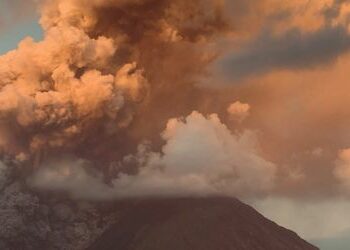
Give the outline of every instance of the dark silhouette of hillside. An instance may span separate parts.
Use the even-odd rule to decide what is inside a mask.
[[[149,199],[119,202],[116,209],[120,212],[118,221],[111,227],[87,249],[92,250],[246,250],[313,250],[318,249],[300,238],[297,234],[278,225],[262,216],[252,208],[236,199],[228,198],[170,198],[168,199]]]

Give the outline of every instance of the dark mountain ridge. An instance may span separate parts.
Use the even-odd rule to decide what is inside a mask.
[[[234,198],[215,197],[217,198],[188,198],[148,199],[133,201],[122,201],[117,203],[115,208],[118,212],[120,218],[90,246],[88,250],[246,250],[314,250],[318,249],[302,239],[295,233],[280,226],[264,217],[251,207]]]

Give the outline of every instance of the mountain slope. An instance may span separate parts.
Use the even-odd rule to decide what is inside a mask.
[[[122,202],[118,204],[119,220],[91,245],[89,250],[195,250],[254,250],[313,250],[317,248],[303,240],[293,232],[281,227],[265,218],[252,208],[235,199],[227,198],[178,198],[174,199],[156,199]]]

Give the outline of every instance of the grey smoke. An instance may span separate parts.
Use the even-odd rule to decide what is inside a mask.
[[[337,59],[340,55],[349,50],[350,46],[350,36],[345,26],[341,25],[337,26],[326,26],[313,32],[308,33],[304,33],[298,29],[291,29],[281,35],[273,35],[272,32],[266,31],[254,40],[239,50],[232,53],[221,61],[226,74],[236,79],[262,74],[277,69],[281,70],[286,69],[299,70],[304,69],[308,69],[323,65],[327,65]]]

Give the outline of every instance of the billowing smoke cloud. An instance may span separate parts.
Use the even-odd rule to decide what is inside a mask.
[[[134,196],[173,195],[208,195],[212,194],[251,195],[263,194],[273,187],[276,170],[274,165],[259,156],[254,132],[246,131],[240,135],[232,134],[220,120],[217,115],[213,114],[206,118],[198,112],[194,112],[184,119],[173,119],[169,121],[166,130],[162,133],[162,137],[166,142],[160,153],[151,152],[147,149],[147,145],[140,146],[138,154],[125,157],[122,164],[137,162],[140,167],[138,174],[134,175],[121,174],[108,185],[103,182],[102,176],[88,174],[88,164],[78,160],[62,162],[55,162],[53,166],[48,165],[44,168],[40,169],[30,181],[33,187],[54,190],[66,191],[75,197],[82,197],[92,199],[109,199]]]
[[[69,192],[75,197],[94,199],[108,199],[127,196],[146,195],[214,194],[218,193],[256,195],[272,189],[276,166],[260,157],[254,132],[233,135],[216,114],[207,117],[195,112],[183,119],[167,120],[189,113],[202,103],[201,96],[207,91],[196,87],[195,83],[206,72],[206,66],[219,54],[213,43],[221,35],[228,34],[229,22],[225,15],[224,2],[216,0],[176,1],[157,0],[129,1],[105,1],[57,0],[44,2],[41,6],[41,23],[45,31],[44,40],[38,43],[29,38],[21,42],[17,50],[8,53],[0,58],[0,114],[2,131],[1,148],[9,166],[21,172],[23,168],[32,176],[28,182],[33,187],[46,190]],[[166,130],[160,135],[168,123]]]
[[[4,128],[16,139],[5,142],[4,150],[14,157],[20,154],[26,154],[27,158],[36,161],[53,151],[70,151],[79,150],[81,145],[85,146],[96,139],[95,131],[99,130],[99,137],[115,135],[130,126],[138,112],[138,120],[143,118],[143,109],[153,109],[155,97],[169,95],[173,87],[192,89],[191,79],[203,68],[210,58],[211,51],[204,55],[200,53],[212,35],[224,29],[225,25],[221,12],[222,7],[218,1],[201,1],[186,4],[182,1],[137,1],[133,2],[113,1],[62,1],[46,1],[42,7],[42,23],[45,30],[45,39],[37,44],[29,38],[21,42],[18,49],[7,54],[0,58],[1,114]],[[177,56],[188,51],[188,63],[196,62],[197,66],[188,67],[179,62]],[[180,68],[173,70],[181,76],[167,75],[172,66]],[[158,65],[168,68],[162,70]],[[175,94],[172,99],[179,96]]]

